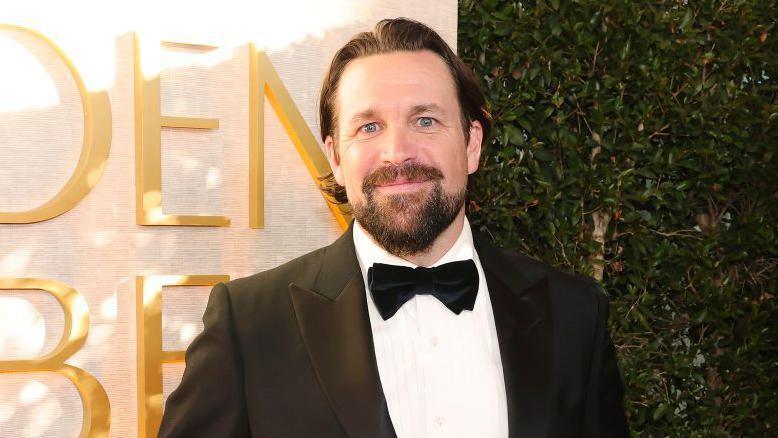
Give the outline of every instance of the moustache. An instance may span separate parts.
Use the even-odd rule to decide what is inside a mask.
[[[408,162],[400,165],[392,165],[379,168],[368,175],[364,180],[362,186],[363,192],[370,193],[377,186],[390,184],[399,179],[403,179],[410,182],[423,182],[443,179],[443,175],[441,171],[434,167],[412,162]]]

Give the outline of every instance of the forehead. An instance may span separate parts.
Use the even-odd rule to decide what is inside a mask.
[[[457,96],[452,76],[444,60],[433,52],[425,50],[410,52],[395,52],[364,57],[353,60],[348,64],[339,81],[336,101],[339,120],[348,120],[351,115],[370,109],[378,112],[387,111],[400,111],[419,105],[435,104],[444,110],[458,112]]]

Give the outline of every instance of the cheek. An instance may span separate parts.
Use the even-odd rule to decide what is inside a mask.
[[[342,161],[344,169],[344,173],[351,179],[355,179],[362,180],[379,162],[379,155],[372,153],[373,148],[367,147],[364,145],[354,145],[346,151]]]
[[[438,161],[440,170],[444,172],[448,178],[458,180],[467,176],[469,163],[465,148],[465,146],[457,144],[456,146],[447,149],[447,155],[440,157]]]
[[[369,172],[369,169],[364,162],[356,159],[360,157],[349,157],[342,161],[342,173],[345,185],[348,189],[359,190],[361,186],[362,182]]]

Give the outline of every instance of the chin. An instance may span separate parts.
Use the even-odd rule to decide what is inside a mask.
[[[429,249],[436,239],[453,221],[461,211],[466,194],[464,187],[460,192],[453,194],[444,193],[440,185],[436,185],[433,190],[422,190],[408,193],[385,195],[380,195],[375,192],[368,194],[366,203],[352,203],[355,217],[363,228],[383,247],[391,253],[400,256],[422,253]]]

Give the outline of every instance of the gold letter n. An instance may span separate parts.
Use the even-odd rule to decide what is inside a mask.
[[[258,52],[253,44],[249,44],[250,75],[249,106],[249,161],[250,167],[249,171],[250,187],[249,192],[250,228],[260,228],[264,226],[263,208],[264,202],[264,179],[263,175],[264,137],[263,133],[264,121],[264,98],[266,94],[270,103],[310,174],[319,186],[319,178],[331,172],[330,166],[316,139],[299,111],[265,52]],[[344,229],[348,226],[350,219],[345,207],[327,203],[339,225]]]

